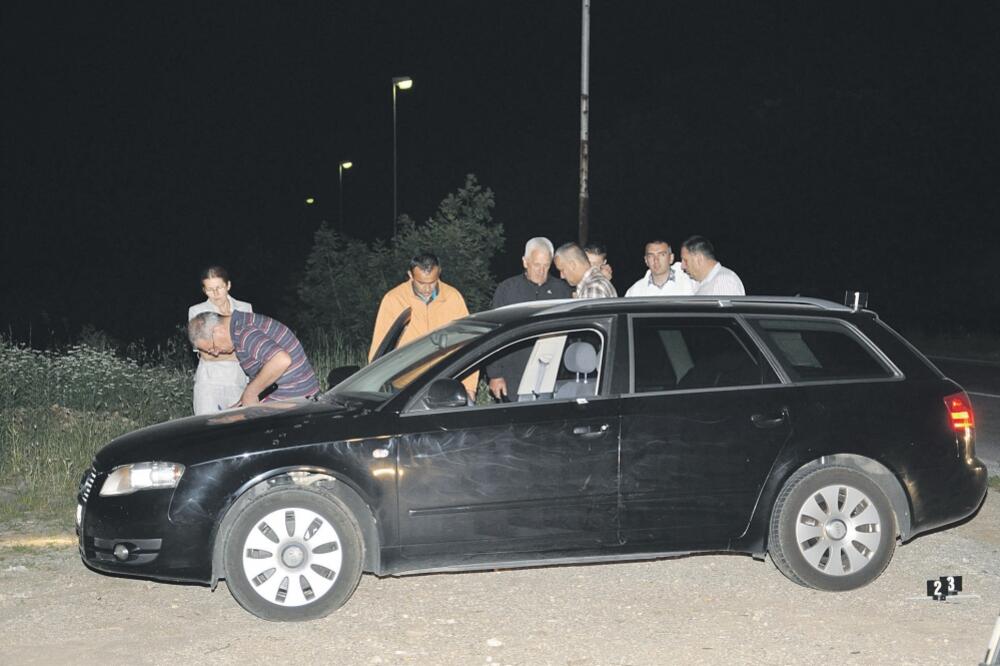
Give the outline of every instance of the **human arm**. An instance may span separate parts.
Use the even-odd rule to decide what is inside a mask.
[[[290,355],[284,350],[279,350],[266,361],[253,379],[249,382],[236,406],[246,406],[260,403],[258,395],[267,387],[278,380],[285,372],[291,364],[292,360]]]

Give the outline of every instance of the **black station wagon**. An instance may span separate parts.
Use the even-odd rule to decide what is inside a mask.
[[[78,513],[79,548],[86,565],[101,572],[214,585],[223,578],[237,601],[252,614],[274,621],[321,618],[347,601],[365,571],[379,576],[663,557],[680,553],[730,551],[771,558],[781,572],[797,583],[825,590],[847,590],[868,584],[884,570],[900,542],[975,513],[986,493],[987,471],[975,455],[973,413],[966,393],[870,311],[814,299],[689,297],[543,302],[506,307],[462,319],[377,359],[315,399],[272,403],[160,424],[123,436],[100,450],[81,484]],[[520,372],[502,403],[469,404],[461,381],[500,359]]]

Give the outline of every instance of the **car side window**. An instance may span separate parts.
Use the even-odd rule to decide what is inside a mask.
[[[508,344],[493,352],[457,377],[461,379],[473,372],[483,372],[490,376],[504,376],[507,388],[506,402],[521,403],[591,397],[599,393],[604,345],[603,336],[594,329],[580,329],[532,335]],[[494,400],[486,396],[476,400],[478,406],[494,404]]]
[[[639,393],[755,385],[778,381],[772,370],[761,358],[756,348],[749,348],[733,328],[734,324],[706,320],[694,322],[676,318],[634,318],[632,324],[634,393]]]
[[[882,362],[868,344],[858,337],[849,327],[838,321],[831,320],[757,319],[752,322],[793,381],[818,381],[884,378],[893,377],[893,371]]]

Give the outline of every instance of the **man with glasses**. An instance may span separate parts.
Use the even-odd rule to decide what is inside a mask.
[[[189,341],[201,352],[214,357],[234,353],[243,370],[250,379],[239,401],[230,407],[254,405],[261,401],[260,394],[266,394],[265,401],[311,396],[319,392],[320,388],[312,367],[298,339],[288,327],[276,320],[261,314],[235,311],[228,317],[209,311],[199,314],[189,321],[188,328]],[[272,384],[278,385],[275,389],[269,390]]]
[[[649,242],[645,245],[644,261],[648,269],[644,277],[635,282],[625,293],[625,297],[692,295],[696,292],[697,284],[688,274],[681,269],[680,263],[674,263],[674,257],[670,245],[665,241],[657,239]]]

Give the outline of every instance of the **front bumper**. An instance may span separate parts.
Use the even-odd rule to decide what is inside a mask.
[[[210,583],[211,564],[210,550],[199,526],[179,524],[171,520],[169,512],[174,489],[145,490],[122,496],[103,497],[98,493],[105,476],[91,471],[84,479],[78,499],[78,523],[76,528],[81,559],[90,568],[100,572],[178,582]]]

